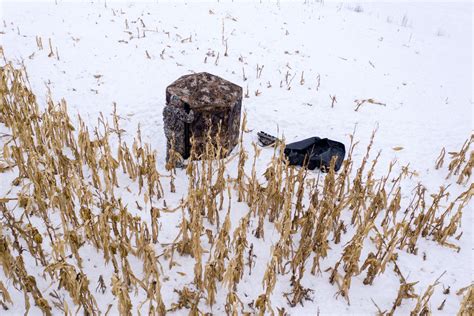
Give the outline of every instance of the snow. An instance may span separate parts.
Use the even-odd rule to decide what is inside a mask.
[[[213,73],[242,86],[250,95],[242,100],[251,133],[247,134],[244,145],[250,152],[258,130],[285,137],[287,143],[311,136],[328,137],[349,144],[349,135],[355,130],[360,144],[354,153],[354,159],[361,162],[372,131],[377,128],[373,153],[383,150],[376,174],[385,174],[389,163],[396,159],[398,167],[406,165],[418,175],[404,183],[405,199],[419,181],[434,194],[441,185],[451,184],[449,190],[454,197],[466,189],[446,177],[447,169],[434,170],[434,162],[444,146],[448,152],[458,150],[473,131],[473,39],[472,18],[474,5],[469,2],[390,2],[348,3],[307,1],[289,2],[228,2],[131,2],[97,1],[79,3],[58,1],[32,3],[1,2],[0,41],[7,59],[26,66],[31,84],[42,105],[49,89],[55,100],[66,99],[71,116],[78,114],[92,127],[101,113],[109,117],[114,103],[131,140],[139,124],[143,139],[159,152],[158,169],[164,171],[164,151],[166,147],[162,119],[166,86],[183,74],[205,71]],[[423,238],[419,242],[419,256],[400,252],[399,265],[411,281],[420,281],[415,287],[420,294],[446,270],[430,302],[434,314],[455,314],[462,299],[453,293],[473,281],[472,232],[472,202],[464,211],[459,253]],[[284,307],[291,315],[320,314],[375,314],[376,309],[371,299],[382,309],[390,309],[398,291],[398,277],[388,270],[370,286],[363,285],[361,276],[354,278],[350,293],[351,305],[336,297],[337,287],[328,283],[329,272],[318,275],[305,274],[302,285],[314,289],[313,301],[290,309],[282,293],[290,291],[289,276],[280,276],[272,298],[272,307]],[[270,246],[277,241],[278,234],[269,223],[265,240],[248,238],[257,250],[256,266],[251,275],[245,275],[238,287],[239,296],[247,305],[263,292],[261,282],[270,254]],[[103,295],[94,291],[96,281],[101,273],[109,286],[113,268],[104,264],[91,245],[81,248],[87,274],[100,308],[104,313],[108,304],[116,304],[110,291]],[[162,283],[162,295],[167,307],[178,298],[174,290],[192,282],[194,259],[181,257],[179,267],[167,272],[170,280]],[[163,216],[159,243],[169,243],[176,237],[180,212]],[[164,180],[167,205],[177,205],[188,187],[183,171],[176,178],[177,194],[171,194]],[[1,314],[13,316],[24,312],[23,295],[0,276],[14,296],[15,307]],[[329,257],[322,261],[322,270],[334,266],[347,239],[338,245],[333,245]],[[232,202],[232,232],[247,209],[243,203]],[[213,313],[222,315],[227,289],[219,289]],[[264,149],[256,164],[260,175],[274,152]],[[10,189],[11,174],[0,174],[0,198]],[[130,206],[138,199],[136,184],[130,184],[132,193],[121,192]],[[396,312],[401,315],[407,314],[415,304],[407,299]],[[356,113],[356,101],[371,98],[386,105],[364,103]],[[32,262],[27,262],[29,272],[39,276],[44,272]],[[131,298],[135,306],[146,297],[142,294]],[[42,38],[44,50],[37,50],[36,35]],[[138,260],[133,268],[138,276],[142,268]],[[50,38],[55,56],[48,58]],[[48,280],[40,285],[45,292],[50,290]],[[441,288],[449,286],[452,294],[444,295]],[[436,309],[445,298],[446,304],[442,312]],[[32,307],[31,314],[40,314],[39,308]],[[263,67],[261,76],[257,78],[257,67]],[[202,301],[200,308],[211,311]],[[119,182],[128,183],[125,175]],[[423,251],[427,256],[427,261],[422,260]],[[224,55],[227,41],[228,57]],[[332,108],[332,96],[337,100]],[[188,313],[183,309],[175,314]]]

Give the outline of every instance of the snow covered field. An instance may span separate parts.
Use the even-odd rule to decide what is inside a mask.
[[[164,151],[166,147],[162,118],[166,86],[184,74],[206,71],[215,74],[242,86],[247,96],[243,100],[250,132],[245,135],[244,146],[253,158],[252,144],[259,130],[284,137],[289,142],[312,136],[327,137],[349,145],[349,136],[355,129],[355,139],[361,142],[352,155],[355,162],[362,161],[373,130],[377,129],[372,155],[382,150],[375,177],[385,175],[390,162],[396,160],[396,169],[408,165],[414,176],[403,181],[403,200],[409,200],[417,184],[422,183],[428,190],[428,196],[449,185],[450,197],[456,197],[470,186],[456,184],[455,177],[447,178],[447,167],[435,170],[435,161],[444,146],[447,152],[458,151],[473,131],[473,4],[469,2],[392,2],[350,3],[308,1],[198,2],[133,2],[96,1],[74,3],[59,1],[43,2],[1,2],[0,43],[7,59],[26,67],[31,85],[42,106],[49,89],[55,101],[66,100],[71,118],[79,114],[90,127],[95,126],[100,113],[110,118],[115,104],[127,137],[132,140],[139,124],[143,139],[158,151],[158,170],[164,172]],[[473,211],[471,202],[464,210],[461,225],[462,237],[452,241],[462,249],[458,252],[426,238],[420,238],[418,256],[399,250],[398,265],[410,282],[420,281],[414,286],[418,295],[444,273],[430,301],[433,314],[456,314],[462,298],[455,292],[473,282]],[[383,310],[391,310],[400,283],[391,266],[369,286],[362,283],[363,275],[354,277],[350,291],[350,306],[342,297],[336,297],[337,287],[328,282],[330,272],[324,272],[339,259],[348,238],[339,244],[330,243],[332,250],[321,263],[322,274],[311,275],[308,270],[303,280],[304,286],[313,290],[312,300],[291,308],[282,294],[290,291],[290,276],[279,276],[271,302],[273,308],[284,308],[290,315],[341,314],[377,314],[374,302]],[[246,307],[262,293],[262,279],[271,254],[270,246],[278,241],[278,232],[268,223],[264,241],[249,234],[249,244],[255,244],[256,265],[250,276],[247,271],[238,286],[238,294]],[[84,261],[84,270],[101,311],[105,313],[109,304],[113,304],[110,314],[117,314],[116,301],[111,292],[94,292],[98,277],[102,274],[108,287],[113,271],[89,244],[80,251]],[[164,272],[161,291],[165,305],[169,308],[179,295],[173,291],[193,282],[194,258],[184,257],[177,261],[182,265]],[[177,234],[181,213],[162,215],[159,243],[171,243]],[[174,207],[186,193],[187,181],[184,171],[178,171],[176,193],[169,193],[168,181],[163,181],[167,206]],[[15,305],[0,314],[17,315],[24,312],[24,297],[0,272],[0,278],[12,296]],[[203,302],[198,307],[203,311],[219,315],[224,313],[227,288],[219,284],[215,305],[212,309]],[[231,234],[248,210],[246,205],[233,201]],[[0,174],[0,198],[8,194],[16,174],[12,171]],[[273,154],[272,149],[263,149],[257,164],[257,174],[262,175]],[[144,203],[133,184],[131,192],[121,191],[131,209],[136,202]],[[415,300],[405,300],[395,313],[405,316],[414,308]],[[27,263],[29,272],[40,280],[44,270],[31,261]],[[58,287],[47,279],[38,284],[46,294]],[[134,314],[145,295],[131,293]],[[371,99],[376,103],[364,102],[356,112],[357,101]],[[74,306],[66,291],[61,290],[70,306]],[[149,214],[145,206],[143,211],[128,209],[137,214]],[[40,314],[40,310],[33,305],[30,314]],[[370,240],[369,245],[360,259],[364,260],[370,248]],[[175,314],[187,314],[189,310],[181,309]],[[119,179],[126,187],[128,177]],[[449,202],[444,198],[441,203],[446,208]],[[317,177],[319,171],[313,171],[310,176]],[[8,131],[0,124],[0,133]],[[141,271],[141,264],[137,264],[136,271]],[[37,46],[40,38],[43,50]],[[155,249],[160,255],[161,245]],[[442,311],[437,309],[445,301]],[[251,172],[250,160],[246,167]]]

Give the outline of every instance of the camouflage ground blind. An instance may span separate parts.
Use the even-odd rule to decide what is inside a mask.
[[[168,139],[173,134],[175,141],[175,148],[185,159],[189,157],[191,136],[195,136],[196,144],[196,150],[198,154],[203,152],[207,138],[207,132],[211,129],[211,136],[216,136],[220,123],[221,127],[221,141],[223,146],[227,151],[226,156],[237,145],[239,133],[242,98],[242,88],[237,85],[217,76],[203,72],[182,76],[166,88],[166,106],[164,112],[165,133]]]

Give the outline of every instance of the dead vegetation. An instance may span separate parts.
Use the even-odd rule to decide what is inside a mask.
[[[238,153],[224,160],[219,137],[208,142],[205,153],[200,157],[191,149],[192,161],[185,170],[188,182],[185,199],[172,210],[164,202],[166,193],[161,181],[170,178],[170,191],[175,190],[173,168],[166,177],[157,170],[157,153],[141,140],[139,128],[131,146],[123,140],[118,116],[114,112],[111,125],[102,115],[92,131],[79,117],[77,127],[71,122],[64,99],[57,105],[51,99],[42,111],[25,78],[24,72],[7,63],[1,69],[0,121],[10,132],[1,139],[0,172],[16,172],[10,196],[0,197],[0,264],[6,279],[23,294],[26,312],[34,304],[46,315],[53,315],[53,307],[66,314],[80,310],[89,315],[101,314],[93,282],[86,273],[82,249],[92,249],[113,272],[109,281],[100,276],[97,288],[114,296],[118,312],[124,316],[144,312],[152,315],[187,309],[191,315],[200,315],[216,304],[219,289],[225,290],[224,310],[230,315],[249,313],[266,314],[285,313],[285,308],[271,304],[278,280],[289,280],[290,290],[283,294],[290,307],[317,299],[317,289],[307,287],[307,281],[323,274],[336,287],[335,292],[349,303],[351,284],[355,277],[362,275],[364,284],[370,286],[381,275],[392,270],[400,280],[400,287],[392,306],[382,313],[389,315],[408,300],[413,300],[413,315],[429,314],[429,302],[438,280],[419,296],[415,291],[416,282],[408,281],[396,262],[401,252],[418,254],[418,241],[422,238],[433,240],[443,246],[459,250],[456,241],[463,211],[474,194],[472,183],[460,196],[450,197],[446,187],[430,195],[421,183],[412,193],[402,191],[402,181],[414,175],[406,165],[397,173],[393,162],[383,176],[376,177],[380,153],[372,154],[375,130],[360,165],[354,162],[353,155],[358,145],[352,134],[347,157],[338,175],[331,170],[325,175],[309,176],[307,170],[290,167],[283,154],[284,143],[275,149],[262,179],[257,173],[256,164],[260,151],[255,145],[252,158],[242,144],[247,126],[243,121]],[[448,176],[457,175],[459,184],[468,183],[473,164],[473,154],[469,147],[473,141],[472,136],[458,153],[453,153]],[[180,268],[184,261],[193,263],[193,277],[184,287],[174,288],[176,301],[164,301],[162,294],[163,281],[171,282],[168,274]],[[270,226],[278,235],[270,250],[263,275],[256,275],[252,268],[263,250],[248,242],[252,235],[258,240],[265,239]],[[160,224],[166,225],[160,214],[178,212],[182,214],[177,235],[172,243],[160,244]],[[125,204],[119,192],[124,184],[118,181],[122,174],[136,185],[145,206]],[[262,289],[257,297],[243,298],[238,286],[247,275],[261,283]],[[321,269],[332,247],[346,241],[336,263],[327,269]],[[6,309],[16,304],[4,283],[0,282],[0,304]],[[247,208],[234,228],[231,221],[233,201],[245,203]],[[465,295],[458,314],[467,316],[472,310],[472,285]],[[43,271],[42,281],[24,266],[27,259]],[[45,281],[58,287],[48,295],[37,286]],[[237,158],[237,173],[234,177],[227,164]],[[145,300],[137,304],[133,302],[134,293],[141,293]],[[74,306],[69,306],[60,293],[68,295]],[[289,90],[293,79],[287,72],[286,83]],[[402,194],[411,194],[406,205],[402,200]],[[251,173],[245,172],[247,164],[251,164]],[[264,69],[257,66],[257,77]],[[369,243],[371,251],[362,251]]]

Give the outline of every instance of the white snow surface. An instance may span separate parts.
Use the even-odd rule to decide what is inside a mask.
[[[355,130],[355,138],[361,142],[354,152],[354,161],[361,162],[372,131],[378,127],[372,155],[381,149],[381,157],[376,172],[378,176],[385,174],[389,163],[396,159],[398,168],[407,164],[417,175],[403,184],[404,199],[409,197],[417,183],[423,183],[431,194],[450,183],[451,198],[466,190],[464,186],[456,185],[454,178],[446,179],[447,167],[435,170],[434,163],[443,146],[448,151],[457,151],[473,131],[473,27],[473,4],[469,2],[391,2],[349,3],[308,1],[286,2],[282,1],[142,2],[86,1],[78,3],[58,1],[41,2],[1,2],[0,43],[7,58],[18,64],[24,63],[33,89],[43,105],[49,89],[55,100],[66,99],[71,117],[78,114],[91,126],[95,126],[100,112],[109,117],[114,103],[131,140],[139,124],[143,139],[159,152],[158,169],[164,171],[164,151],[166,147],[162,117],[166,86],[182,75],[202,71],[213,73],[242,86],[249,97],[242,100],[251,133],[246,134],[244,144],[252,157],[252,145],[259,130],[284,137],[289,142],[312,136],[327,137],[349,145],[349,135]],[[398,264],[409,281],[420,281],[414,288],[420,294],[446,270],[429,303],[434,314],[452,315],[457,312],[461,299],[455,292],[473,281],[472,202],[463,212],[459,253],[427,239],[420,239],[418,256],[399,251]],[[291,290],[289,276],[279,276],[271,302],[274,309],[284,307],[290,315],[375,314],[377,310],[372,300],[383,310],[390,309],[398,291],[399,280],[390,267],[369,286],[362,284],[363,275],[355,276],[349,293],[351,305],[336,295],[337,287],[328,283],[329,271],[316,276],[306,272],[303,285],[314,290],[312,300],[291,309],[282,294]],[[270,254],[270,248],[279,235],[268,222],[264,241],[247,234],[256,251],[256,265],[250,276],[247,270],[238,287],[238,295],[246,305],[263,293],[262,279]],[[80,249],[92,290],[103,313],[113,303],[111,314],[117,314],[116,300],[109,290],[104,294],[95,291],[97,279],[102,274],[109,287],[112,270],[90,245]],[[194,259],[187,257],[177,260],[182,266],[165,271],[170,280],[162,282],[163,299],[167,307],[179,297],[172,291],[192,282]],[[181,212],[161,217],[160,243],[169,243],[176,237]],[[184,172],[178,172],[177,193],[169,193],[168,180],[162,180],[168,206],[176,205],[186,193],[187,184]],[[24,297],[0,272],[0,278],[13,296],[14,306],[1,315],[21,315],[24,311]],[[41,278],[44,270],[31,261],[26,263],[29,272],[41,281],[38,285],[46,294],[58,287]],[[219,286],[216,304],[212,309],[201,302],[200,309],[217,315],[223,314],[227,289]],[[347,237],[339,245],[331,244],[332,249],[321,265],[322,272],[333,265],[339,258]],[[136,199],[143,205],[143,197],[122,190],[123,198],[128,204],[130,212],[148,214],[148,205],[141,211],[132,209]],[[232,207],[232,232],[249,207],[235,201]],[[0,198],[9,192],[14,172],[0,174]],[[262,174],[273,153],[271,149],[263,149],[256,168]],[[414,307],[415,300],[404,300],[396,314],[405,315]],[[364,104],[356,113],[354,100],[371,98],[386,105]],[[143,293],[130,293],[135,308],[146,297]],[[132,267],[138,276],[143,266],[131,260]],[[41,36],[45,50],[38,50],[35,37]],[[49,38],[56,56],[49,58]],[[40,315],[40,310],[32,305],[30,315]],[[66,291],[61,289],[62,295],[74,306]],[[125,175],[119,182],[125,188],[128,179]],[[256,75],[258,66],[264,68],[259,79]],[[447,296],[441,292],[448,286],[452,290]],[[289,90],[285,80],[286,73],[291,81]],[[446,298],[442,312],[436,309]],[[370,240],[364,250],[365,255],[371,248]],[[227,42],[229,56],[224,56],[226,48],[223,39]],[[332,108],[332,96],[338,100]],[[174,314],[188,314],[187,309]],[[243,79],[242,68],[248,80]]]

